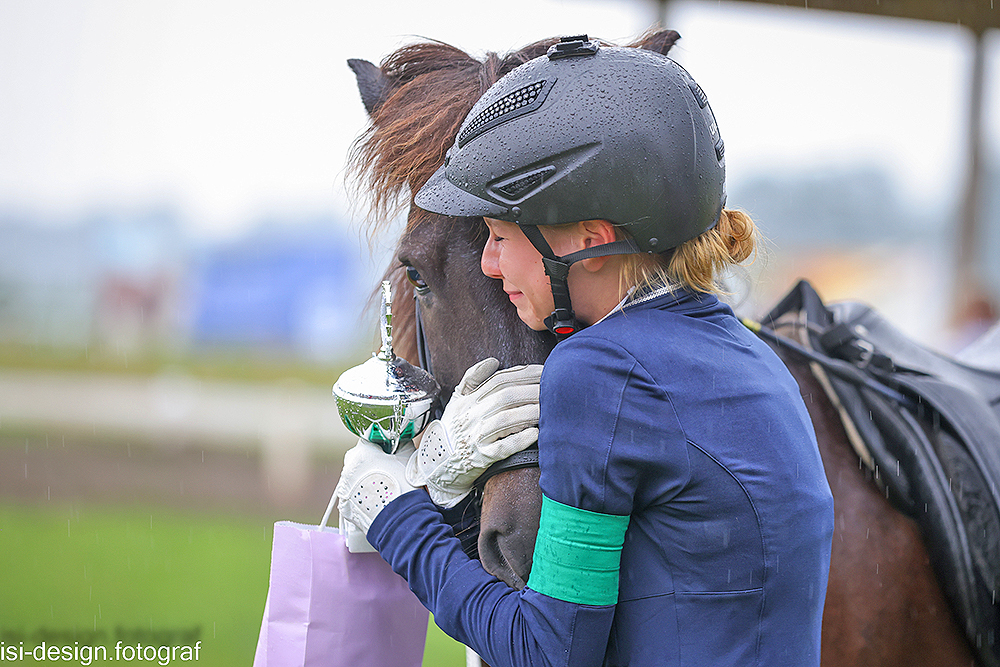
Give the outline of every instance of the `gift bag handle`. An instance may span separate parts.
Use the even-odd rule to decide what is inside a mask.
[[[336,492],[334,492],[329,502],[322,519],[319,524],[319,529],[322,531],[333,531],[334,529],[328,526],[328,521],[332,513],[332,511],[337,502],[338,498]]]

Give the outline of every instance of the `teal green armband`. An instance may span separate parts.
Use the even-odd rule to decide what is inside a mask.
[[[609,515],[583,510],[557,502],[543,495],[540,522],[528,585],[531,589],[557,599],[573,603],[600,606],[617,604],[621,552],[630,516]]]

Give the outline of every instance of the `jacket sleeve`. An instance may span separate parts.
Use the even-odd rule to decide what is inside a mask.
[[[520,591],[513,589],[486,572],[479,562],[466,556],[452,530],[424,490],[416,490],[397,498],[376,517],[367,537],[393,569],[405,579],[420,601],[434,614],[435,622],[449,635],[474,649],[493,667],[562,666],[587,667],[602,665],[614,612],[614,605],[599,606],[574,603],[556,599],[526,588]]]

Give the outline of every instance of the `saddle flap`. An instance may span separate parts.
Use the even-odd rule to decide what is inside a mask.
[[[915,341],[892,325],[878,312],[869,306],[858,302],[840,302],[827,305],[835,327],[839,325],[859,340],[867,343],[879,353],[890,359],[896,368],[939,378],[944,382],[962,387],[971,394],[981,396],[991,405],[996,405],[1000,396],[1000,371],[972,365],[938,352]],[[995,342],[1000,346],[1000,338]]]

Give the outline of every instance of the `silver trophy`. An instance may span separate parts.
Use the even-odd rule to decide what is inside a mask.
[[[378,445],[387,453],[394,454],[400,444],[414,439],[432,419],[435,402],[440,392],[440,388],[434,377],[395,355],[392,346],[392,334],[391,289],[388,280],[382,283],[382,300],[380,316],[381,349],[365,362],[344,372],[332,388],[343,424],[354,434]]]

